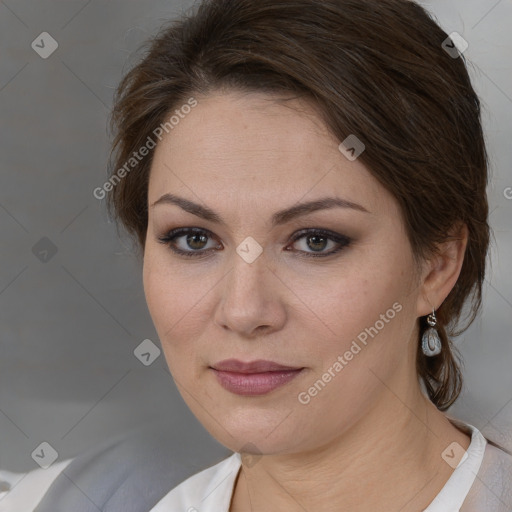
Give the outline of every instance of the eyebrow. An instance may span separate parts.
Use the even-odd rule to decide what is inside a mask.
[[[276,212],[272,217],[272,227],[283,224],[297,217],[306,215],[319,210],[335,208],[336,207],[347,208],[366,213],[371,213],[363,206],[345,199],[334,197],[326,197],[312,201],[298,204],[288,208]],[[167,193],[162,196],[149,207],[153,208],[158,205],[167,204],[175,205],[192,214],[209,221],[226,226],[225,221],[215,212],[210,208],[181,197]]]

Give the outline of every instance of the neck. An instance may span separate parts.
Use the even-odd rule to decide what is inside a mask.
[[[424,510],[440,491],[454,470],[442,459],[441,454],[454,440],[467,449],[471,439],[450,423],[446,416],[435,407],[423,394],[418,386],[403,397],[398,397],[390,389],[375,408],[331,442],[308,452],[263,456],[254,466],[248,467],[243,464],[235,485],[230,512],[244,512],[262,510],[286,510],[290,512],[312,510],[324,512],[339,511],[342,503],[344,509],[362,512],[380,510],[399,510],[403,512]]]

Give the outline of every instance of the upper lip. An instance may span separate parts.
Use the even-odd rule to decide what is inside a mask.
[[[264,360],[257,360],[245,362],[235,359],[227,359],[214,364],[211,367],[216,370],[240,373],[256,373],[291,370],[298,370],[302,368],[283,365],[272,361]]]

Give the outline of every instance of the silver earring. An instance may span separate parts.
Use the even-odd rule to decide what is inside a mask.
[[[434,308],[432,314],[429,314],[427,318],[427,322],[430,326],[425,331],[422,336],[422,350],[425,355],[429,357],[435,356],[441,353],[442,347],[441,341],[438,333],[436,328],[437,320],[435,316]]]

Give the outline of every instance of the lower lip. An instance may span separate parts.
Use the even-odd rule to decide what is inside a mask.
[[[276,371],[259,373],[247,374],[217,370],[212,368],[213,371],[222,387],[231,392],[240,395],[248,396],[261,395],[268,393],[289,382],[299,375],[303,369],[282,371]]]

